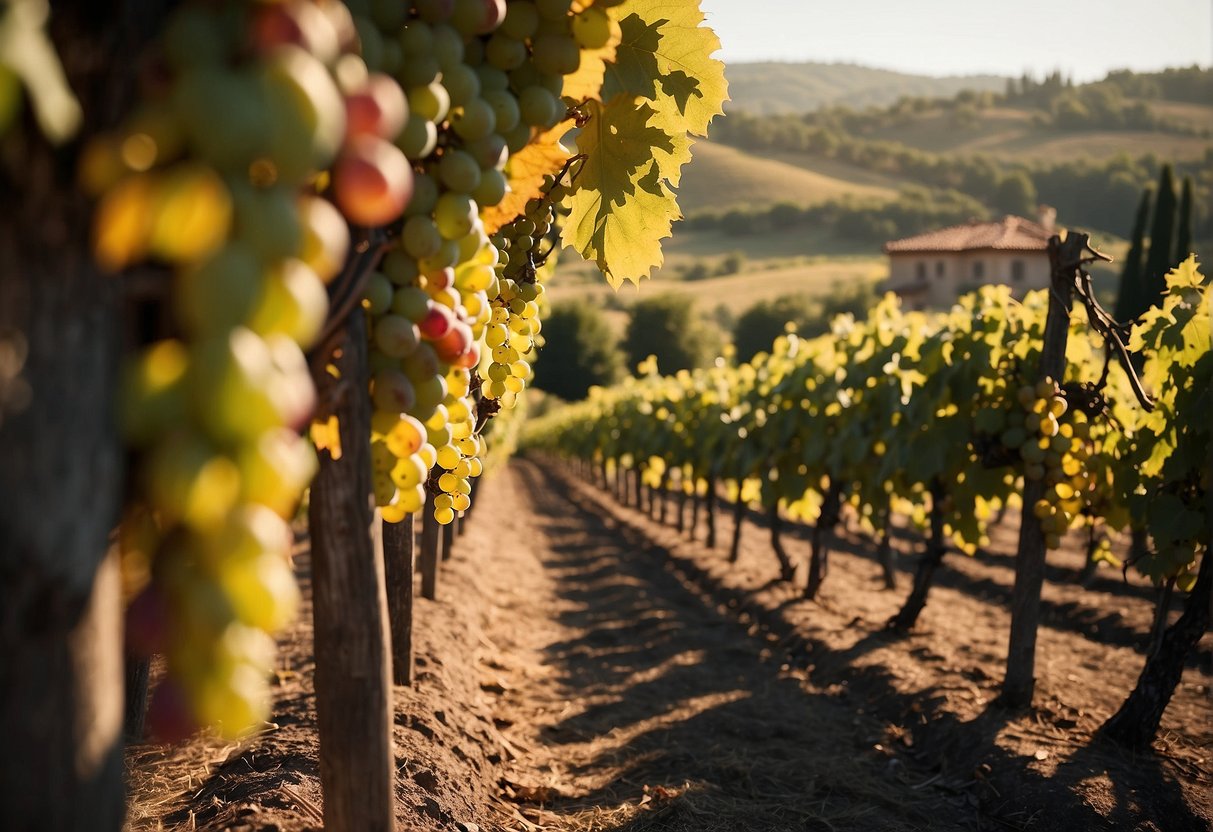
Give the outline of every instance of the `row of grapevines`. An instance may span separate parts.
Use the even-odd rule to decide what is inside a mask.
[[[947,313],[903,312],[889,295],[863,321],[839,317],[830,333],[808,340],[786,334],[770,350],[739,366],[720,360],[715,367],[663,377],[651,371],[616,388],[594,391],[589,399],[528,427],[527,442],[611,465],[640,468],[650,485],[702,490],[707,481],[721,481],[730,494],[808,521],[818,520],[833,488],[873,532],[886,528],[893,507],[924,527],[933,512],[949,542],[970,555],[987,542],[986,526],[1000,507],[1017,502],[1023,477],[1045,480],[1045,498],[1029,509],[1042,519],[1051,548],[1071,529],[1148,529],[1155,544],[1135,565],[1155,581],[1177,576],[1182,587],[1191,587],[1200,555],[1208,546],[1204,499],[1208,486],[1207,427],[1201,420],[1208,393],[1208,299],[1192,260],[1170,275],[1171,294],[1134,329],[1134,344],[1147,351],[1146,380],[1160,395],[1160,406],[1150,414],[1137,408],[1124,376],[1114,369],[1098,394],[1084,380],[1100,376],[1103,350],[1074,320],[1070,337],[1066,377],[1034,385],[1048,297],[1041,291],[1017,303],[1005,287],[987,287],[963,299]]]

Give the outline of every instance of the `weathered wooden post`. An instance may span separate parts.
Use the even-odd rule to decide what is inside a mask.
[[[1035,650],[1045,563],[1045,537],[1039,520],[1031,509],[1044,496],[1044,479],[1030,479],[1025,482],[1022,502],[1023,506],[1011,608],[1012,613],[1007,662],[1007,670],[1002,689],[1002,700],[1013,708],[1031,704],[1034,687]],[[1060,383],[1064,375],[1070,316],[1078,273],[1088,246],[1088,234],[1069,233],[1064,240],[1055,235],[1047,242],[1051,269],[1050,292],[1042,349],[1037,370],[1037,382],[1050,377]]]
[[[420,543],[420,568],[422,579],[422,597],[431,600],[436,599],[440,558],[441,532],[440,526],[433,516],[432,495],[423,510]]]
[[[414,528],[414,515],[407,515],[400,523],[383,523],[383,545],[387,599],[390,625],[393,681],[398,685],[411,685],[413,678],[413,643],[412,636],[416,551]]]
[[[387,639],[388,628],[380,518],[373,506],[370,453],[370,403],[368,395],[367,338],[364,313],[359,306],[349,316],[343,340],[332,360],[339,377],[324,373],[317,374],[319,400],[336,402],[341,448],[339,460],[322,449],[318,474],[312,487],[309,517],[312,546],[314,631],[316,663],[315,678],[320,746],[320,770],[324,796],[324,827],[332,832],[390,832],[394,827],[394,759],[391,740],[391,673]]]

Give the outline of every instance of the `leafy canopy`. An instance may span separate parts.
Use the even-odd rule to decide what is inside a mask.
[[[705,135],[712,118],[722,113],[727,90],[723,63],[710,57],[720,46],[718,37],[705,25],[697,0],[629,0],[609,10],[621,33],[612,58],[605,60],[601,93],[576,102],[585,121],[577,140],[579,152],[586,157],[576,171],[576,189],[562,236],[563,242],[597,264],[613,287],[646,277],[663,261],[659,240],[669,236],[673,221],[681,217],[674,197],[682,166],[690,160],[693,137]]]

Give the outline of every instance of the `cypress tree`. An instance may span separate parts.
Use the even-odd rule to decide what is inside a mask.
[[[1177,265],[1188,257],[1192,250],[1191,243],[1192,233],[1193,186],[1191,177],[1184,177],[1179,208],[1176,248],[1173,265]]]
[[[1145,229],[1149,218],[1153,189],[1148,186],[1144,189],[1137,211],[1132,232],[1131,244],[1126,256],[1120,279],[1114,310],[1114,316],[1117,321],[1128,321],[1140,315],[1149,305],[1143,305],[1144,290],[1142,280]]]
[[[1146,258],[1143,284],[1145,305],[1141,312],[1155,305],[1166,290],[1165,276],[1174,262],[1176,198],[1171,165],[1165,164],[1161,170],[1154,216],[1151,228],[1149,252]]]

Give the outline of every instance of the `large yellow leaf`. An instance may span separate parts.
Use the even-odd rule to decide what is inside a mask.
[[[583,108],[589,117],[577,138],[578,151],[587,157],[577,170],[576,189],[569,202],[570,214],[561,233],[563,242],[597,264],[613,287],[617,288],[626,280],[637,282],[662,263],[660,240],[671,235],[671,225],[680,215],[671,190],[654,155],[655,149],[671,155],[676,150],[672,137],[649,122],[655,114],[648,102],[619,94],[604,104],[591,100]]]
[[[703,25],[704,17],[696,0],[627,0],[611,11],[620,23],[622,34],[613,62],[607,66],[602,91],[604,101],[622,92],[647,98],[668,133],[676,122],[681,132],[704,136],[712,118],[723,113],[723,102],[728,98],[723,62],[710,57],[720,46],[719,39],[711,29]]]

